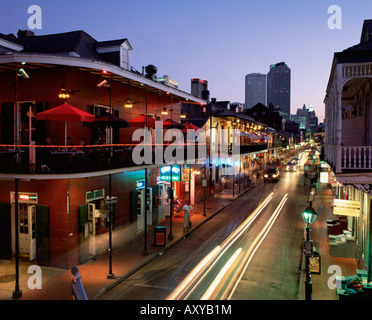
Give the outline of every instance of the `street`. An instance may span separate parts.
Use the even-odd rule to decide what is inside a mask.
[[[308,182],[304,177],[302,164],[296,172],[286,172],[285,168],[281,170],[281,179],[276,183],[263,183],[244,194],[182,241],[115,287],[100,298],[104,300],[127,300],[198,299],[265,300],[297,300],[300,275],[299,273],[302,256],[303,223],[301,213],[307,206],[309,187]],[[176,286],[186,288],[182,293],[174,293]],[[208,261],[201,268],[199,263],[207,256]],[[188,274],[198,268],[196,276]]]

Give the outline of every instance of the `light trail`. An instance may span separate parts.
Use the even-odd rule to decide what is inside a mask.
[[[218,285],[219,285],[226,274],[230,269],[233,264],[238,257],[242,250],[242,248],[239,248],[228,261],[221,270],[210,286],[201,298],[201,300],[209,300],[212,295],[216,289]]]
[[[204,278],[217,262],[224,254],[246,230],[272,199],[274,194],[272,191],[264,200],[244,222],[227,238],[223,242],[221,245],[216,247],[201,261],[198,264],[186,277],[166,299],[169,300],[183,299],[187,299],[193,291]],[[210,265],[207,271],[204,270]],[[185,295],[189,289],[188,293],[185,297]],[[195,284],[196,279],[197,281]]]
[[[247,268],[255,253],[269,232],[278,216],[285,204],[288,199],[288,194],[285,194],[280,203],[267,223],[258,236],[254,241],[250,248],[247,252],[245,257],[241,265],[245,267],[240,269],[237,273],[236,271],[236,275],[230,282],[230,284],[222,296],[222,299],[230,300],[236,288]],[[228,292],[230,294],[227,296]]]
[[[185,278],[174,290],[166,299],[167,300],[174,300],[178,299],[185,290],[191,285],[193,281],[200,273],[210,262],[217,254],[221,249],[221,247],[217,246],[205,257],[201,260],[198,264]]]

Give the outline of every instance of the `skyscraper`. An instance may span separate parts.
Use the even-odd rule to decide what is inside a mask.
[[[252,73],[246,75],[245,80],[245,105],[244,109],[248,109],[254,106],[258,103],[263,103],[261,104],[266,105],[266,75],[258,73]]]
[[[290,93],[291,75],[291,71],[289,67],[283,62],[271,65],[267,77],[267,105],[273,104],[274,109],[280,109],[280,115],[286,119],[290,120]]]

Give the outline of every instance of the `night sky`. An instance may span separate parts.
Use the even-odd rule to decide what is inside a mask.
[[[341,51],[359,42],[363,20],[372,18],[372,0],[281,0],[262,0],[258,1],[244,0],[147,0],[125,1],[119,0],[91,1],[3,0],[1,4],[0,17],[0,33],[7,34],[11,33],[16,34],[19,29],[28,29],[28,20],[31,15],[27,13],[29,5],[39,5],[42,10],[42,29],[31,30],[37,35],[83,30],[99,41],[127,38],[133,47],[132,58],[132,66],[141,72],[144,65],[153,64],[158,67],[158,76],[169,75],[171,79],[178,81],[180,90],[190,92],[190,78],[208,79],[211,96],[221,100],[245,103],[244,76],[251,72],[267,73],[271,64],[284,61],[291,69],[291,113],[296,113],[297,108],[302,108],[303,104],[313,105],[321,123],[324,116],[324,98],[334,52]],[[342,10],[342,29],[328,29],[328,20],[332,15],[327,12],[330,5],[338,5]]]

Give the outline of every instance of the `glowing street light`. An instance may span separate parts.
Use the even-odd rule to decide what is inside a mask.
[[[313,244],[311,240],[310,242],[309,235],[309,230],[310,232],[309,226],[315,221],[317,217],[316,211],[312,208],[312,204],[313,203],[309,202],[309,207],[306,208],[302,213],[302,217],[305,224],[306,236],[306,238],[304,242],[304,253],[306,257],[306,268],[305,291],[305,299],[307,300],[311,300],[312,288],[311,276],[310,271],[310,257],[313,253]]]

